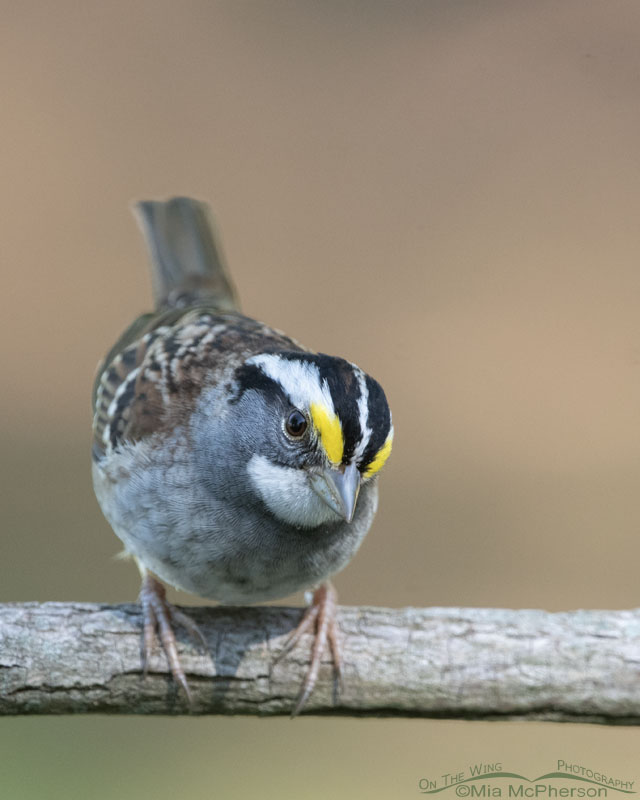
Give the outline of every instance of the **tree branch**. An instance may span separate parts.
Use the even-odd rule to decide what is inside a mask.
[[[327,660],[305,712],[348,715],[381,715],[489,719],[524,719],[632,724],[640,723],[640,610],[548,613],[540,610],[468,609],[451,608],[399,609],[340,607],[339,617],[344,663],[344,689],[334,698],[331,663]],[[169,676],[163,652],[157,647],[150,660],[149,674],[143,680],[140,665],[141,614],[138,606],[77,603],[0,604],[0,714],[121,713],[152,714],[240,714],[269,715],[290,714],[307,667],[311,641],[308,635],[288,656],[275,661],[287,635],[299,621],[301,610],[281,607],[185,609],[206,637],[209,653],[178,630],[180,656],[194,697],[191,710]]]

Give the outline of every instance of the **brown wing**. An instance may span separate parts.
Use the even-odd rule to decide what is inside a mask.
[[[251,355],[283,349],[303,350],[300,345],[279,331],[234,312],[224,313],[210,311],[205,308],[192,308],[185,310],[172,310],[160,315],[148,315],[134,323],[107,357],[103,368],[96,381],[94,396],[94,424],[93,455],[96,460],[125,441],[135,441],[156,432],[170,429],[184,421],[193,409],[202,389],[228,378],[229,370],[239,366]]]

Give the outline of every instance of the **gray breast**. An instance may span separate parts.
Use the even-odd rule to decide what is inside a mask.
[[[341,570],[352,558],[370,527],[377,507],[377,487],[374,479],[362,487],[354,519],[350,524],[342,521],[312,529],[300,529],[278,522],[259,499],[241,504],[214,496],[202,482],[193,477],[190,459],[179,430],[173,446],[162,448],[168,457],[160,459],[153,455],[153,438],[125,446],[117,453],[94,464],[94,483],[98,499],[107,518],[128,551],[162,579],[175,587],[225,603],[259,602],[279,598],[312,586]]]

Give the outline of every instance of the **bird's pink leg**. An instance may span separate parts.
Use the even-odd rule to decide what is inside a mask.
[[[178,655],[175,635],[173,629],[173,624],[180,624],[193,636],[200,639],[206,649],[206,641],[200,630],[188,616],[172,606],[167,600],[165,587],[153,576],[141,568],[142,576],[142,583],[139,597],[143,613],[142,659],[143,673],[146,677],[148,669],[148,659],[153,646],[155,636],[157,632],[167,658],[172,675],[175,681],[183,690],[191,706],[192,699],[187,680]]]
[[[316,589],[313,596],[312,602],[305,612],[299,624],[287,641],[278,659],[291,650],[305,633],[315,626],[315,636],[312,648],[311,661],[306,675],[295,707],[292,713],[292,717],[296,716],[303,708],[311,694],[316,683],[323,654],[328,643],[333,659],[335,676],[340,682],[342,677],[342,659],[338,640],[336,616],[337,612],[337,594],[331,583],[327,582]]]

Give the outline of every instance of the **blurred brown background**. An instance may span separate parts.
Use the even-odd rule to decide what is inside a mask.
[[[355,360],[382,382],[392,403],[396,432],[395,451],[382,478],[381,514],[357,558],[336,582],[344,604],[624,608],[640,604],[640,481],[640,166],[640,6],[635,2],[420,2],[269,0],[1,4],[0,248],[3,282],[0,294],[2,487],[1,600],[133,600],[139,583],[134,567],[111,559],[120,547],[93,500],[89,471],[90,391],[95,364],[124,326],[151,302],[146,257],[128,205],[132,199],[190,193],[212,202],[245,312],[277,325],[311,346]],[[550,770],[559,757],[640,782],[638,731],[570,725],[420,721],[36,718],[0,720],[0,797],[15,798],[305,797],[411,797],[420,777],[452,772],[484,759],[532,776]]]

